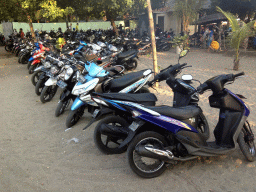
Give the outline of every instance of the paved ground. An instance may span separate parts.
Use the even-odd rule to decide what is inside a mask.
[[[42,104],[36,95],[25,65],[18,64],[17,58],[7,52],[0,46],[0,138],[0,191],[82,191],[183,191],[193,192],[198,191],[209,191],[213,192],[224,191],[256,191],[255,175],[256,171],[255,163],[250,163],[246,161],[239,149],[229,156],[225,156],[209,158],[202,158],[172,166],[160,177],[152,179],[141,179],[130,170],[126,158],[126,154],[114,155],[103,155],[95,146],[93,140],[94,125],[84,132],[82,129],[89,119],[87,112],[80,122],[70,130],[65,131],[65,120],[68,113],[58,118],[53,115],[58,101],[57,95],[50,103]],[[193,50],[180,62],[186,62],[194,66],[183,71],[182,74],[192,74],[195,78],[203,82],[214,75],[224,73],[232,73],[232,57],[224,54],[210,53],[200,50]],[[256,65],[254,56],[243,56],[241,60],[241,70],[246,71],[247,77],[238,80],[228,87],[233,91],[246,96],[252,112],[249,120],[256,126],[256,79]],[[213,130],[213,126],[217,119],[218,111],[209,107],[207,93],[201,98],[201,104]],[[157,94],[160,104],[171,104],[172,92],[162,82]],[[163,68],[170,64],[177,64],[177,55],[172,52],[159,54],[159,66]],[[140,58],[139,69],[151,67],[152,59],[146,56]],[[77,138],[78,144],[71,140]]]

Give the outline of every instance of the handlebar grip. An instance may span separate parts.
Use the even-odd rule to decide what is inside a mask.
[[[182,64],[181,63],[180,67],[186,66],[188,64],[186,63]]]
[[[244,72],[240,72],[242,73],[235,74],[233,77],[235,78],[241,76],[245,74]]]
[[[198,87],[197,86],[197,91],[199,94],[203,94],[204,91],[208,89],[208,85],[205,83],[203,83],[203,84]]]

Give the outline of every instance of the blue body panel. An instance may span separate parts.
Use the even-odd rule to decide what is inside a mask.
[[[169,131],[170,131],[175,134],[180,131],[188,131],[198,133],[198,131],[192,126],[176,119],[162,115],[158,116],[155,116],[143,110],[129,104],[129,102],[127,103],[123,103],[122,101],[108,100],[110,99],[100,98],[103,100],[121,110],[126,111],[127,108],[130,111],[134,111],[132,110],[138,111],[141,115],[140,114],[137,118],[147,122],[149,122]],[[125,110],[122,106],[120,105],[124,105],[125,106]]]
[[[73,103],[71,107],[72,112],[73,111],[86,104],[78,98],[80,97],[77,97]]]

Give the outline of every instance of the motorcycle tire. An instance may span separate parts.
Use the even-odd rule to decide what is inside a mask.
[[[150,93],[149,89],[145,87],[143,87],[140,89],[135,93]]]
[[[71,100],[71,97],[69,100],[65,101],[59,101],[57,107],[55,111],[55,117],[58,117],[63,114],[65,110],[68,106]]]
[[[73,126],[79,121],[82,116],[83,116],[86,105],[84,105],[75,110],[71,111],[70,112],[66,120],[66,126],[67,128],[71,128]]]
[[[39,80],[39,78],[42,73],[42,71],[38,71],[34,73],[31,78],[31,81],[34,86],[36,86],[36,85]]]
[[[29,74],[33,74],[35,69],[37,68],[38,64],[34,65],[31,65],[29,68],[28,72]]]
[[[101,120],[97,125],[94,132],[94,141],[98,149],[102,152],[106,154],[119,154],[125,152],[127,148],[127,145],[121,148],[118,148],[128,135],[129,131],[128,128],[129,124],[124,118],[117,116],[108,116]],[[102,125],[106,125],[110,127],[110,132],[105,132],[107,131],[102,130]],[[112,135],[111,131],[116,131],[114,130],[118,130],[113,134]],[[114,126],[112,130],[111,130],[111,126]],[[118,135],[117,131],[121,133]]]
[[[54,86],[44,86],[44,87],[41,93],[40,97],[40,101],[43,103],[45,103],[51,101],[55,95],[57,91],[58,87],[57,85],[52,85]]]
[[[163,161],[159,159],[155,159],[142,156],[137,153],[135,149],[139,147],[140,146],[144,146],[148,144],[155,148],[160,149],[160,150],[169,145],[163,136],[156,132],[150,131],[146,131],[148,132],[143,132],[136,136],[129,145],[127,152],[128,161],[129,165],[133,172],[134,172],[138,175],[145,178],[153,178],[158,176],[162,174],[166,169],[166,163]]]
[[[27,64],[28,62],[26,54],[24,54],[22,55],[20,61],[21,59],[21,64]]]
[[[256,152],[254,140],[254,136],[251,130],[245,125],[244,126],[241,131],[238,137],[237,141],[241,150],[243,154],[246,158],[247,160],[251,162],[255,161]]]
[[[27,65],[27,69],[29,69],[32,63],[30,60]]]
[[[6,44],[5,49],[8,53],[9,52],[11,51],[11,48],[7,45]]]
[[[127,70],[135,70],[137,68],[138,60],[135,58],[133,59],[128,63],[127,64]]]
[[[35,87],[35,92],[39,97],[41,95],[42,89],[43,89],[45,85],[46,79],[39,79]]]
[[[165,51],[169,51],[171,49],[171,45],[169,44],[162,50]]]

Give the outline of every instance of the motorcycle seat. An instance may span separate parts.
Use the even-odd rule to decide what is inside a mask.
[[[137,51],[135,50],[130,50],[125,52],[124,52],[118,55],[118,58],[123,59],[128,57],[137,53]]]
[[[137,103],[149,106],[154,106],[157,100],[156,96],[152,93],[139,93],[135,94],[123,93],[94,93],[91,95],[97,95],[104,98],[114,100],[119,100],[131,102]]]
[[[110,81],[108,85],[111,92],[118,92],[125,88],[126,87],[134,83],[143,77],[144,77],[143,73],[148,70],[146,69],[147,70],[143,70],[138,72],[130,73],[121,77],[121,78],[114,79]]]
[[[175,108],[168,106],[157,106],[155,107],[145,107],[147,108],[166,116],[171,117],[175,119],[182,120],[188,119],[197,115],[201,112],[201,109],[199,107],[195,106],[187,106],[183,107]]]

